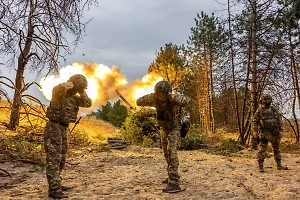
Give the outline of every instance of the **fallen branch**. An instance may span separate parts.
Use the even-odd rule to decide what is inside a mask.
[[[0,172],[1,171],[5,173],[11,178],[12,178],[10,174],[10,173],[5,170],[0,168]]]

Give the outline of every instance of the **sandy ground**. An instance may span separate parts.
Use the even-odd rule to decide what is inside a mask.
[[[163,157],[161,148],[144,148],[131,146],[123,150],[114,150],[107,152],[97,152],[91,147],[89,151],[75,151],[69,156],[66,168],[63,172],[63,185],[75,187],[66,193],[70,199],[75,200],[91,199],[99,200],[134,199],[138,200],[147,199],[185,200],[192,199],[196,200],[201,199],[207,199],[211,200],[224,199],[249,200],[253,199],[276,200],[295,200],[300,198],[300,159],[299,154],[283,154],[283,163],[288,166],[291,170],[283,171],[278,171],[275,166],[275,162],[273,158],[266,159],[265,164],[265,173],[259,173],[257,169],[257,164],[255,158],[255,151],[244,150],[236,155],[230,157],[213,155],[197,151],[179,151],[181,184],[186,190],[182,192],[173,194],[167,194],[160,191],[166,186],[162,182],[166,177],[166,163]],[[10,173],[11,178],[5,173],[0,171],[0,199],[7,200],[29,199],[33,200],[40,199],[52,199],[47,197],[47,184],[44,170],[39,170],[30,165],[18,162],[12,163],[0,163],[0,168],[5,170]]]

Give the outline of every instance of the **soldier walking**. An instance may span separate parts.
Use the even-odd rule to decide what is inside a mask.
[[[156,112],[158,123],[160,127],[161,137],[161,143],[163,151],[167,164],[168,179],[162,182],[168,184],[166,188],[163,189],[163,192],[169,193],[182,191],[179,185],[180,175],[179,177],[178,171],[179,163],[177,151],[177,147],[180,137],[180,116],[182,107],[183,107],[189,104],[190,100],[182,95],[176,94],[171,94],[172,88],[170,83],[166,81],[161,81],[156,84],[154,88],[155,92],[138,98],[136,102],[138,106],[148,106],[156,108]]]
[[[280,139],[282,138],[283,132],[282,122],[281,115],[275,107],[271,105],[272,101],[272,97],[267,94],[263,94],[260,99],[261,105],[257,110],[253,118],[253,130],[255,138],[259,138],[259,148],[257,156],[259,167],[259,172],[264,172],[263,162],[267,155],[268,142],[270,142],[272,145],[274,156],[275,162],[276,160],[278,170],[286,170],[289,168],[282,166],[281,162],[280,145]]]
[[[87,95],[85,91],[87,87],[87,78],[80,74],[77,74],[70,77],[68,81],[63,83],[59,84],[53,88],[52,93],[52,98],[49,107],[48,106],[46,115],[49,119],[44,129],[44,146],[46,154],[46,174],[49,187],[48,192],[48,196],[56,199],[67,198],[67,195],[63,194],[62,190],[70,189],[61,185],[61,179],[60,175],[63,168],[65,164],[68,145],[67,140],[68,129],[69,123],[75,123],[79,109],[79,107],[90,107],[92,103],[91,99]]]

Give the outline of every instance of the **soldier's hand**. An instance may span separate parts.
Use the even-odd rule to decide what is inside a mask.
[[[71,82],[66,82],[64,85],[66,89],[67,90],[72,89],[74,86],[75,85]]]
[[[85,91],[81,91],[77,93],[82,97],[86,97],[87,95]]]

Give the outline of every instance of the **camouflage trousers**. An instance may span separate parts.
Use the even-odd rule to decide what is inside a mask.
[[[277,162],[281,160],[280,145],[280,138],[279,134],[273,134],[270,132],[263,132],[260,137],[260,140],[258,153],[257,155],[258,161],[264,161],[265,157],[266,159],[267,153],[268,143],[270,142],[272,146],[275,161]]]
[[[68,150],[67,134],[68,130],[67,127],[52,122],[48,122],[45,127],[44,132],[44,147],[46,155],[46,173],[47,179],[49,186],[49,192],[52,191],[60,191],[61,189],[61,179],[60,174],[65,164],[66,158],[67,148]]]
[[[180,132],[180,128],[181,127],[177,126],[174,128],[169,132],[165,131],[166,130],[161,129],[161,143],[165,159],[166,159],[167,164],[167,168],[169,183],[178,185],[179,183],[180,177],[178,173],[179,162],[178,158],[177,149],[178,143],[180,142],[180,138],[179,136]]]

